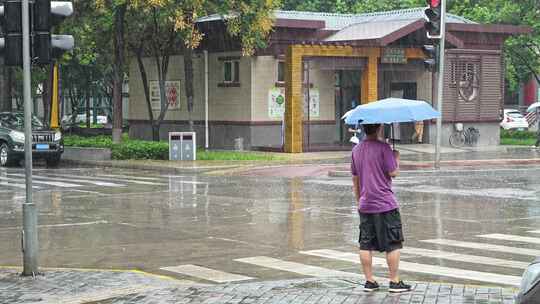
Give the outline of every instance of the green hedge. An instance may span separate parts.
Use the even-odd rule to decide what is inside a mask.
[[[118,160],[137,159],[168,160],[169,146],[167,142],[159,142],[129,139],[128,135],[124,133],[122,143],[113,145],[111,136],[103,135],[91,137],[84,137],[73,135],[68,135],[64,137],[64,146],[84,147],[107,148],[111,149],[113,159]],[[197,150],[197,160],[280,160],[282,158],[272,154],[255,152],[212,151]]]
[[[507,130],[501,129],[501,138],[515,139],[518,140],[531,139],[535,139],[537,138],[537,134],[535,132],[527,131]]]
[[[117,160],[138,159],[167,160],[168,158],[168,151],[169,145],[165,142],[159,142],[136,140],[128,140],[123,142],[120,144],[114,144],[112,147],[112,158]]]
[[[85,147],[106,148],[112,148],[112,140],[111,136],[103,135],[96,136],[90,137],[83,137],[75,135],[65,135],[64,138],[64,145],[67,146]]]

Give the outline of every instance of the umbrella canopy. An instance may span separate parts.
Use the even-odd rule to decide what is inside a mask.
[[[359,107],[358,105],[356,108],[355,106],[355,108],[348,111],[340,118],[342,119],[346,119],[355,109]]]
[[[527,112],[531,112],[535,111],[539,106],[540,108],[540,102],[536,102],[532,104],[527,108]]]
[[[395,98],[388,98],[359,106],[352,111],[345,119],[346,124],[355,124],[359,122],[362,124],[384,124],[419,121],[432,119],[440,117],[440,113],[432,108],[429,104],[424,101]]]

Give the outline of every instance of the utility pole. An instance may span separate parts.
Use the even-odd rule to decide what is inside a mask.
[[[436,149],[435,168],[440,170],[441,153],[442,131],[442,121],[443,117],[442,113],[443,109],[444,76],[445,58],[445,47],[446,25],[446,0],[442,0],[441,7],[440,35],[441,35],[439,47],[439,58],[438,75],[437,98],[437,109],[441,116],[437,119],[436,128],[437,135],[436,138]]]
[[[30,31],[29,0],[22,0],[22,32],[23,86],[24,109],[25,159],[26,200],[23,204],[23,229],[22,233],[23,269],[23,275],[28,276],[30,275],[35,276],[38,272],[38,246],[37,223],[37,210],[36,206],[33,202],[32,191],[32,111],[31,84],[31,71],[30,48]]]

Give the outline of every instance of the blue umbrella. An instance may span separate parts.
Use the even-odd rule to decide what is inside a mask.
[[[424,101],[395,98],[388,98],[359,106],[352,111],[345,119],[346,124],[353,125],[357,123],[364,124],[386,124],[404,122],[422,121],[441,117],[440,113],[432,108],[429,104]]]

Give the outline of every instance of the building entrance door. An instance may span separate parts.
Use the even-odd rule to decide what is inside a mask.
[[[351,70],[340,70],[336,72],[336,96],[335,100],[336,102],[335,106],[336,112],[336,128],[339,136],[340,144],[344,144],[349,143],[349,139],[354,134],[348,132],[349,126],[347,126],[341,118],[345,113],[360,104],[360,93],[361,71]]]
[[[390,89],[390,97],[401,98],[415,100],[417,99],[417,82],[400,82],[398,83],[392,83]],[[412,143],[412,137],[415,131],[414,127],[414,123],[401,123],[399,124],[394,124],[394,139],[402,143]]]

